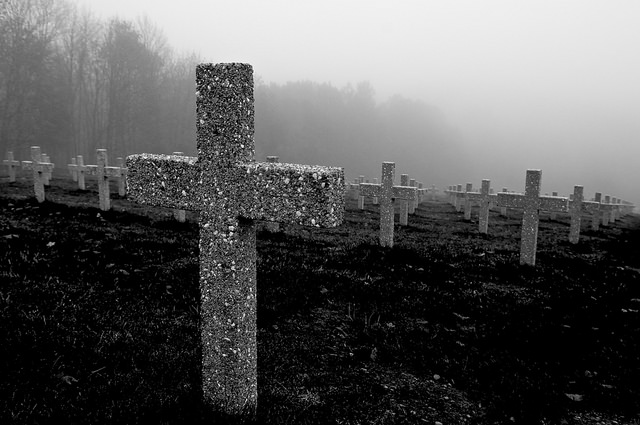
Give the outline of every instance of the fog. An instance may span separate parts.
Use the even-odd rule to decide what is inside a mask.
[[[384,106],[397,93],[403,100],[420,102],[431,123],[424,140],[388,124],[385,144],[361,126],[342,121],[348,132],[337,135],[336,129],[326,129],[326,137],[351,135],[352,139],[322,143],[319,129],[305,148],[276,143],[275,138],[286,137],[263,123],[256,126],[257,155],[279,155],[283,161],[298,160],[344,166],[347,177],[379,177],[381,161],[396,161],[396,174],[406,173],[424,183],[445,187],[451,184],[471,182],[478,187],[482,178],[491,179],[493,188],[523,191],[526,168],[543,169],[542,191],[568,195],[576,184],[584,185],[586,199],[597,191],[626,199],[640,206],[640,191],[635,187],[640,180],[640,48],[640,1],[548,1],[514,2],[510,0],[414,1],[338,0],[306,1],[239,1],[75,0],[99,16],[134,20],[142,14],[158,26],[176,51],[194,51],[206,62],[251,62],[258,81],[264,83],[264,91],[257,93],[256,118],[274,115],[257,96],[283,91],[288,82],[308,82],[346,92],[367,81],[373,90],[377,117],[403,108],[390,109]],[[335,147],[334,155],[326,151],[326,146]],[[340,125],[330,119],[326,125]],[[303,127],[296,135],[307,134]]]

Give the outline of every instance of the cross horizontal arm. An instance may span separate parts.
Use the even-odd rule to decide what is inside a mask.
[[[416,199],[417,195],[417,188],[408,186],[394,186],[392,190],[392,198],[406,200],[412,200]]]
[[[246,176],[238,182],[239,206],[239,215],[250,218],[320,227],[335,227],[342,223],[344,214],[344,200],[345,188],[343,168],[266,162],[250,162],[237,165]]]
[[[508,193],[499,192],[497,195],[497,206],[501,207],[516,208],[524,208],[526,203],[526,199],[523,194],[515,193]]]
[[[599,211],[600,209],[600,202],[588,201],[582,201],[582,211],[589,213],[594,213]]]
[[[382,186],[381,184],[369,183],[363,183],[359,185],[360,187],[360,194],[361,196],[372,197],[380,196],[382,190]]]
[[[126,157],[126,166],[128,170],[127,189],[128,196],[135,202],[148,205],[187,210],[201,210],[198,194],[200,177],[200,171],[196,165],[197,158],[193,157],[146,154],[137,154]]]
[[[105,167],[104,168],[104,175],[108,177],[119,177],[121,176],[120,167],[107,166]],[[85,167],[87,175],[98,175],[98,168],[100,168],[96,165],[86,165]]]
[[[232,172],[235,180],[234,187],[215,187],[215,183],[202,188],[203,180],[209,182],[216,180],[212,174],[203,178],[196,157],[143,154],[127,156],[128,181],[128,191],[137,203],[186,210],[202,210],[214,200],[225,198],[237,200],[235,209],[238,215],[246,218],[298,224],[320,227],[335,227],[343,221],[345,187],[342,168],[265,162],[253,162],[236,164]],[[221,169],[213,172],[220,173]]]
[[[562,197],[542,196],[538,199],[540,199],[539,209],[545,211],[568,212],[568,198]]]

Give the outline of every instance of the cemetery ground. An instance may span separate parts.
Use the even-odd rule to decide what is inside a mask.
[[[357,209],[355,200],[348,200],[344,225],[333,229],[313,229],[283,224],[279,233],[258,231],[258,423],[285,424],[465,424],[525,423],[564,424],[638,424],[640,411],[640,217],[632,214],[594,233],[585,219],[578,245],[568,243],[569,217],[560,213],[554,221],[542,213],[536,267],[519,265],[521,211],[511,210],[508,219],[491,212],[488,235],[479,234],[476,208],[470,222],[443,201],[421,203],[406,227],[396,225],[394,248],[378,247],[379,215],[368,198],[364,212]],[[0,423],[213,423],[225,421],[205,411],[200,400],[198,227],[188,211],[186,224],[173,221],[171,210],[140,206],[120,197],[112,185],[112,211],[99,211],[96,181],[89,178],[84,192],[67,175],[52,179],[44,204],[37,204],[30,182],[0,180],[0,301],[2,377],[0,384]]]

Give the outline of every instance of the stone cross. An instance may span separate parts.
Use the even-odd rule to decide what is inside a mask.
[[[43,174],[43,184],[46,186],[50,186],[50,181],[52,177],[52,169],[55,167],[51,167],[51,169],[46,170]],[[41,154],[42,162],[45,163],[51,163],[49,155],[43,153]]]
[[[379,198],[377,196],[373,196],[372,199],[372,204],[374,205],[378,205],[379,203]],[[376,186],[379,182],[378,178],[376,177],[377,178],[373,178],[373,184],[376,184]]]
[[[46,173],[51,171],[54,167],[54,164],[42,161],[42,156],[40,147],[36,146],[31,146],[31,161],[22,161],[22,168],[25,170],[32,170],[33,174],[34,189],[36,198],[39,203],[43,203],[45,199],[44,182]]]
[[[118,192],[119,196],[124,197],[126,194],[126,182],[127,170],[124,163],[124,159],[121,157],[117,157],[116,160],[117,168],[119,169],[116,177],[118,181]]]
[[[523,218],[521,234],[521,240],[520,263],[523,264],[535,265],[536,256],[539,215],[539,210],[564,212],[568,212],[568,198],[540,196],[541,178],[541,170],[527,170],[526,177],[525,194],[507,193],[498,193],[498,206],[504,206],[512,208],[523,208]]]
[[[551,213],[550,211],[550,220],[556,220],[557,216],[557,213],[552,211]],[[557,191],[553,191],[552,194],[552,196],[556,197],[558,196],[558,192]]]
[[[456,212],[461,212],[463,209],[465,192],[464,192],[461,184],[456,185],[455,194],[455,202],[454,207],[455,205]],[[468,182],[467,185],[469,184]]]
[[[572,198],[569,202],[569,211],[571,219],[569,241],[574,244],[578,243],[579,241],[581,226],[581,218],[583,211],[596,217],[600,208],[600,202],[586,201],[584,199],[583,190],[583,186],[577,185],[574,188],[574,192]]]
[[[472,191],[473,190],[472,183],[467,183],[466,186],[464,194],[463,193],[464,199],[464,219],[466,220],[470,220],[471,218],[471,203],[472,199],[469,195]]]
[[[508,211],[506,206],[502,206],[504,207],[500,207],[500,215],[504,217],[508,217]],[[503,194],[504,193],[508,193],[508,188],[504,187],[502,189]]]
[[[419,196],[414,200],[409,200],[408,203],[408,213],[411,214],[415,214],[415,210],[420,200]],[[408,186],[417,188],[417,185],[416,180],[411,178],[410,180],[409,178],[409,182]]]
[[[592,211],[592,217],[591,226],[593,231],[598,231],[602,215],[600,210],[601,206],[602,195],[599,191],[595,193],[594,202],[597,204]]]
[[[491,200],[490,191],[490,180],[484,179],[483,178],[480,192],[468,192],[467,197],[468,201],[472,201],[477,202],[480,208],[479,211],[479,232],[486,234],[488,230],[489,213]]]
[[[602,221],[602,225],[604,226],[608,226],[610,221],[611,213],[612,208],[613,210],[613,205],[611,204],[610,195],[605,195],[604,198],[604,202],[601,203],[600,208]]]
[[[613,206],[611,210],[610,219],[611,223],[615,223],[616,219],[617,219],[618,205],[618,200],[616,197],[612,197],[611,199],[611,203]]]
[[[393,247],[394,241],[394,199],[405,200],[415,199],[417,193],[417,189],[409,186],[394,186],[395,168],[395,163],[391,162],[383,162],[382,167],[381,184],[360,184],[361,193],[367,196],[378,196],[380,207],[380,245],[384,247]]]
[[[72,178],[74,182],[78,182],[78,177],[77,162],[76,158],[71,158],[71,162],[72,163],[68,164],[68,169]]]
[[[81,155],[77,155],[77,166],[78,182],[78,186],[80,190],[86,190],[85,179],[85,178],[87,174],[87,167],[84,163],[83,156]]]
[[[365,197],[362,194],[359,187],[358,188],[358,209],[363,210],[364,208]],[[361,174],[357,180],[357,184],[359,185],[365,183],[365,176]]]
[[[9,182],[15,182],[16,180],[16,171],[20,166],[20,161],[14,160],[14,156],[12,151],[7,151],[7,159],[3,160],[3,164],[7,166],[8,167],[9,175]]]
[[[256,220],[278,221],[317,227],[335,227],[342,222],[344,214],[344,173],[342,168],[276,163],[259,163],[254,161],[254,107],[253,70],[249,64],[201,64],[196,67],[196,122],[198,157],[173,157],[165,155],[140,154],[127,157],[129,196],[135,201],[143,204],[199,211],[200,237],[199,247],[201,306],[202,368],[202,386],[205,403],[230,415],[255,415],[257,399],[256,287]]]
[[[435,201],[436,199],[436,194],[439,190],[436,188],[435,184],[432,184],[430,190],[429,190],[431,194],[431,201]]]
[[[87,174],[93,175],[97,176],[99,197],[99,206],[102,211],[106,211],[110,210],[110,194],[109,177],[118,177],[121,175],[119,167],[108,166],[107,149],[97,149],[97,165],[85,165]]]

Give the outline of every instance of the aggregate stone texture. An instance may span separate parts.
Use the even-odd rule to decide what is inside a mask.
[[[417,188],[405,186],[394,186],[395,168],[395,163],[391,162],[382,162],[381,184],[369,183],[364,183],[360,185],[360,191],[365,196],[377,197],[380,205],[380,245],[384,247],[393,247],[394,241],[394,199],[405,200],[414,199],[417,194]]]
[[[45,173],[53,171],[54,164],[45,162],[42,161],[42,156],[40,147],[36,146],[31,146],[31,161],[22,161],[22,168],[25,170],[32,170],[33,174],[33,178],[34,190],[37,201],[40,203],[44,202],[45,198],[45,190],[44,185],[46,178]]]
[[[399,220],[399,224],[404,226],[408,225],[409,204],[409,200],[402,199],[399,201],[400,207]],[[401,174],[400,185],[407,187],[409,186],[409,178],[408,174]]]
[[[197,158],[144,154],[128,156],[128,192],[135,201],[145,204],[199,211],[202,362],[202,380],[204,400],[214,408],[233,415],[255,415],[257,399],[256,288],[256,255],[254,219],[327,227],[337,226],[343,221],[345,181],[342,168],[278,163],[254,163],[254,116],[253,71],[249,64],[201,64],[196,69],[196,100]]]

